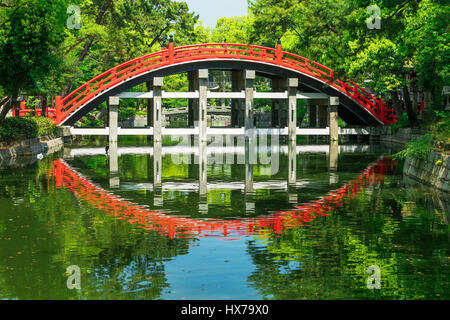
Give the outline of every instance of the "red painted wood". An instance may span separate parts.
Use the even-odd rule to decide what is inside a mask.
[[[59,101],[55,101],[56,114],[55,123],[59,124],[73,112],[102,92],[125,80],[151,70],[172,64],[209,59],[234,59],[246,61],[254,61],[268,63],[293,69],[322,81],[344,93],[368,110],[384,124],[390,124],[396,122],[396,116],[394,110],[388,108],[384,102],[368,92],[355,83],[342,79],[337,78],[333,70],[327,67],[301,56],[283,51],[280,44],[275,49],[254,45],[219,43],[202,44],[183,46],[175,48],[172,42],[168,47],[159,52],[152,53],[126,62],[107,71],[90,80]]]

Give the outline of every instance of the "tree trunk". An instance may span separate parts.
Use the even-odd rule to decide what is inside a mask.
[[[394,109],[396,112],[398,117],[399,116],[403,113],[403,110],[399,98],[398,100],[398,95],[396,90],[395,90],[391,92],[391,95]]]
[[[407,85],[404,85],[402,91],[403,89],[403,97],[405,104],[405,106],[409,121],[410,121],[411,127],[413,127],[416,125],[417,121],[417,115],[414,109],[410,98],[409,91]]]
[[[8,113],[13,107],[17,99],[17,94],[15,94],[4,104],[2,110],[1,108],[0,117],[0,124],[2,123]]]

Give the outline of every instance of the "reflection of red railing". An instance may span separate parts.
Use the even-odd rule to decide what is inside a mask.
[[[256,234],[264,230],[271,230],[276,234],[280,234],[286,230],[306,225],[317,217],[327,215],[346,201],[356,196],[359,189],[375,184],[383,180],[385,174],[391,173],[395,165],[393,161],[387,158],[383,158],[366,170],[358,177],[337,190],[331,192],[321,199],[297,206],[296,210],[277,212],[265,217],[241,218],[232,220],[204,219],[200,220],[165,214],[163,211],[155,210],[121,199],[115,195],[98,187],[85,178],[81,176],[60,159],[54,161],[54,166],[51,173],[55,181],[56,188],[59,189],[63,187],[73,192],[83,200],[96,207],[119,219],[123,219],[130,223],[139,225],[142,229],[153,230],[165,234],[170,238],[196,237],[216,237],[231,241],[241,236]]]
[[[59,124],[70,115],[98,95],[124,81],[152,70],[174,64],[210,59],[236,60],[260,62],[271,64],[296,70],[302,73],[324,82],[342,92],[365,108],[384,124],[390,124],[396,122],[395,110],[391,109],[382,101],[355,83],[337,78],[337,74],[329,68],[301,56],[283,51],[280,44],[275,49],[271,48],[253,45],[217,43],[184,46],[175,48],[171,42],[169,46],[161,51],[153,53],[128,61],[105,72],[88,81],[65,97],[56,97],[55,102],[56,114],[55,123]]]

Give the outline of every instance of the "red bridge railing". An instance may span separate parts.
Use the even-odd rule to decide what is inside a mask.
[[[25,101],[21,101],[18,109],[16,110],[12,110],[12,115],[15,116],[41,116],[42,112],[42,108],[34,108],[36,109],[31,108],[27,108],[26,105]],[[56,108],[48,107],[47,105],[46,116],[46,117],[51,119],[55,121],[56,119]]]
[[[355,83],[338,78],[336,73],[331,69],[318,63],[298,55],[283,51],[280,44],[275,48],[252,45],[217,43],[190,45],[175,48],[172,42],[168,47],[158,52],[153,53],[128,61],[105,72],[90,80],[63,98],[59,97],[55,102],[56,114],[55,123],[59,124],[73,112],[99,94],[123,81],[154,69],[178,63],[210,59],[233,59],[268,63],[293,69],[322,81],[344,93],[365,108],[384,124],[390,124],[396,122],[395,110],[388,108],[383,101]]]

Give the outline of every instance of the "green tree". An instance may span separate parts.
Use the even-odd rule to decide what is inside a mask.
[[[61,56],[58,49],[64,38],[64,31],[66,20],[66,1],[58,0],[53,1],[47,0],[19,0],[15,1],[2,1],[0,8],[0,62],[0,84],[1,90],[7,97],[0,106],[0,123],[13,106],[19,94],[27,91],[40,92],[47,92],[52,86],[52,74],[60,66]]]
[[[66,52],[71,67],[77,69],[77,72],[71,71],[65,90],[65,94],[95,76],[119,64],[137,57],[159,50],[170,34],[175,34],[175,41],[177,45],[191,43],[202,37],[204,32],[201,28],[194,28],[199,18],[194,13],[190,12],[188,6],[183,2],[156,0],[122,0],[116,1],[104,0],[92,1],[82,0],[80,4],[82,15],[82,24],[80,30],[72,30],[65,44]]]
[[[254,17],[251,38],[252,42],[263,40],[273,43],[277,37],[281,37],[283,46],[286,50],[294,52],[333,68],[338,74],[348,76],[364,87],[375,90],[378,94],[391,99],[398,114],[403,112],[399,97],[400,92],[411,125],[415,125],[417,121],[416,107],[417,99],[411,100],[410,94],[420,91],[429,91],[435,104],[439,104],[442,86],[448,83],[449,44],[448,25],[449,8],[444,1],[401,1],[386,0],[376,2],[381,11],[381,29],[369,29],[366,22],[373,15],[368,8],[372,3],[367,0],[346,1],[342,0],[305,0],[301,1],[289,0],[278,1],[270,0],[255,0],[250,2],[250,10]]]
[[[217,22],[216,26],[211,32],[211,38],[212,42],[220,43],[224,41],[228,43],[249,44],[252,24],[252,16],[244,16],[240,17],[226,17],[220,18]]]

